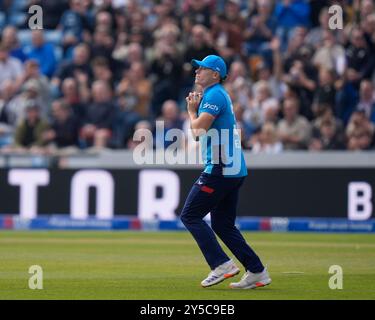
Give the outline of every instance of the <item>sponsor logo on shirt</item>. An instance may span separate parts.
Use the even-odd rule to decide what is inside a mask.
[[[219,107],[215,105],[211,104],[210,104],[206,102],[205,104],[204,102],[203,109],[209,109],[215,111],[219,111]]]

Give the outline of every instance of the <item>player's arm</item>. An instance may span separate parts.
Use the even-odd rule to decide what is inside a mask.
[[[215,119],[216,118],[212,115],[206,112],[202,112],[198,117],[196,113],[193,113],[195,114],[189,112],[191,127],[193,134],[194,138],[204,134],[208,131],[212,124]]]
[[[214,120],[215,120],[215,116],[207,112],[202,112],[198,117],[197,113],[198,107],[200,103],[202,97],[201,93],[194,92],[190,92],[186,99],[187,104],[187,108],[190,120],[190,124],[192,131],[194,137],[197,137],[206,133],[211,126]]]

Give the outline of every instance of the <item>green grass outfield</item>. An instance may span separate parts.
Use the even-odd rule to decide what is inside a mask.
[[[211,288],[204,289],[200,287],[200,281],[210,272],[191,236],[186,232],[136,232],[46,231],[42,232],[0,231],[0,299],[123,299],[127,300],[140,299],[200,299],[204,300],[247,299],[251,300],[264,299],[375,299],[375,235],[354,234],[278,233],[244,233],[246,238],[267,265],[273,282],[270,286],[253,290],[233,290],[228,287],[229,281],[240,279],[240,275]],[[43,290],[32,290],[28,288],[29,270],[30,265],[41,265],[44,274]],[[343,270],[343,290],[331,290],[328,286],[329,276],[328,270],[331,265],[340,265]]]

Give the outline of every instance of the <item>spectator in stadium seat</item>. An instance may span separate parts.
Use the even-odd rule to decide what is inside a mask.
[[[343,122],[345,126],[347,125],[351,115],[355,109],[358,103],[359,99],[359,93],[356,84],[352,81],[350,75],[350,70],[346,69],[343,76],[336,81],[336,91],[337,89],[336,98],[335,113]]]
[[[185,26],[188,25],[191,27],[185,27],[185,30],[190,30],[192,25],[198,24],[202,24],[209,29],[211,26],[211,9],[208,3],[208,1],[204,0],[184,0],[183,7],[184,14],[183,23]]]
[[[345,149],[345,145],[336,127],[335,121],[332,119],[326,119],[321,122],[320,127],[313,129],[312,133],[312,137],[309,143],[309,150],[317,151],[326,150],[341,150]]]
[[[156,34],[156,41],[153,47],[153,57],[150,66],[150,72],[153,78],[154,76],[153,87],[153,95],[151,105],[153,116],[158,117],[161,113],[161,107],[164,101],[171,99],[177,101],[179,97],[180,84],[182,69],[182,60],[181,53],[177,45],[177,36],[178,28],[176,29],[170,25],[167,27],[159,30]]]
[[[375,11],[375,6],[373,1],[371,0],[362,0],[360,3],[360,7],[358,19],[360,19],[360,20],[365,18],[369,15],[374,13]]]
[[[322,31],[322,44],[315,52],[312,58],[313,64],[318,68],[322,67],[328,70],[333,71],[340,76],[343,75],[345,64],[345,50],[343,46],[337,42],[333,33],[329,30]]]
[[[9,55],[20,60],[23,64],[27,59],[27,56],[24,51],[24,49],[20,44],[18,40],[17,33],[17,28],[11,25],[7,25],[3,30],[1,34],[1,40],[5,45],[10,50]]]
[[[237,102],[244,106],[248,105],[251,95],[251,83],[248,71],[244,62],[240,60],[236,60],[230,65],[227,78],[224,83],[224,87],[227,89],[232,101]]]
[[[281,80],[283,72],[283,63],[281,54],[280,49],[280,43],[279,39],[275,37],[271,40],[270,44],[270,48],[272,51],[272,65],[268,64],[268,62],[263,59],[258,62],[255,67],[254,74],[254,78],[258,81],[266,81],[271,89],[272,96],[278,99],[281,99],[283,94],[283,88],[284,86]]]
[[[66,78],[62,83],[62,95],[61,99],[69,106],[72,112],[77,119],[81,124],[84,120],[86,115],[86,110],[87,106],[86,104],[89,100],[91,96],[90,90],[87,86],[87,83],[79,83],[76,79],[72,78]]]
[[[183,137],[182,132],[183,122],[180,115],[180,111],[177,102],[173,100],[168,100],[163,103],[161,116],[156,119],[157,123],[156,124],[155,143],[156,147],[168,148],[170,145],[174,144],[175,136],[173,141],[169,141],[171,137],[167,137],[168,132],[173,129],[181,129],[177,133],[181,133],[181,136],[179,136],[179,141],[183,144]],[[180,149],[183,145],[181,144],[176,146]]]
[[[0,88],[0,149],[4,146],[9,145],[13,143],[13,139],[14,129],[15,129],[10,121],[8,114],[9,114],[9,104],[14,94],[13,89],[13,85],[11,80],[5,80]]]
[[[258,154],[260,153],[275,154],[282,152],[283,148],[283,145],[279,139],[277,134],[277,130],[275,124],[271,122],[267,122],[263,124],[263,125],[259,133],[252,138],[251,145],[251,152]]]
[[[317,74],[316,71],[316,67],[312,63],[312,58],[314,50],[311,46],[305,44],[305,40],[307,32],[307,29],[304,27],[296,27],[293,32],[292,37],[288,43],[287,51],[282,55],[282,64],[283,66],[280,79],[286,84],[288,84],[283,77],[282,73],[288,73],[291,69],[294,64],[298,61],[302,62],[303,68],[306,74],[309,79],[316,79]],[[280,54],[281,52],[281,43],[278,45]],[[280,42],[280,39],[276,37],[277,41]],[[275,60],[275,53],[274,58]]]
[[[45,42],[43,30],[32,30],[32,44],[28,51],[27,50],[27,55],[28,59],[33,59],[38,61],[40,66],[41,73],[48,77],[52,76],[56,68],[57,64],[53,45]]]
[[[280,0],[275,5],[275,9],[274,14],[277,19],[278,26],[281,27],[290,29],[297,26],[304,26],[309,27],[310,25],[309,17],[310,9],[309,5],[306,1],[302,0]]]
[[[73,57],[72,61],[61,64],[55,73],[51,81],[52,85],[59,89],[60,84],[65,78],[72,77],[79,81],[81,78],[85,77],[88,84],[90,84],[93,78],[92,70],[89,61],[90,56],[90,52],[89,48],[86,44],[82,43],[74,48]]]
[[[238,41],[240,42],[238,45],[236,44],[231,45],[231,41],[229,41],[229,47],[233,47],[233,48],[237,54],[241,54],[243,38],[242,34],[246,27],[246,19],[242,15],[240,9],[240,4],[241,0],[230,0],[225,2],[224,14],[225,18],[229,25],[229,35],[237,35],[237,32],[241,34],[241,36]]]
[[[272,71],[272,69],[270,65],[263,61],[261,61],[256,65],[255,70],[254,77],[256,81],[255,84],[259,82],[259,81],[263,81],[267,82],[272,94],[272,96],[278,99],[281,99],[283,94],[283,83],[279,80],[277,76],[275,76],[276,73]]]
[[[140,136],[138,137],[146,137],[150,135],[153,129],[151,123],[147,120],[142,120],[138,122],[137,122],[133,131],[138,133],[136,134]],[[153,148],[153,140],[145,140],[145,138],[143,138],[139,141],[132,138],[134,137],[130,137],[127,142],[126,147],[131,150],[134,150],[138,145],[142,143],[145,147],[152,150]]]
[[[234,61],[233,62],[229,67],[228,74],[226,79],[224,85],[230,84],[234,84],[235,82],[243,79],[251,83],[249,77],[250,79],[249,71],[246,65],[242,60],[238,59]]]
[[[111,33],[110,29],[103,25],[101,26],[96,26],[93,36],[90,52],[91,52],[91,58],[94,58],[100,56],[104,57],[108,59],[111,59],[112,52],[114,48],[114,39]]]
[[[229,65],[234,60],[241,57],[242,53],[243,39],[243,32],[245,25],[244,21],[242,27],[240,27],[241,21],[237,24],[233,24],[225,14],[219,14],[214,16],[213,15],[211,26],[212,35],[214,42],[214,47],[225,60]]]
[[[181,14],[181,9],[177,1],[171,0],[163,0],[158,3],[153,7],[146,11],[146,19],[145,23],[147,26],[147,28],[153,30],[158,28],[168,20],[174,19],[174,23],[175,22],[184,20]]]
[[[131,64],[130,68],[124,75],[121,81],[118,85],[116,89],[116,93],[119,97],[124,96],[127,101],[131,96],[134,103],[131,107],[130,104],[127,109],[137,113],[141,117],[145,118],[150,115],[150,111],[151,89],[152,85],[149,79],[146,78],[146,73],[144,64],[140,62],[135,62]]]
[[[24,151],[28,150],[32,153],[44,153],[45,142],[43,138],[44,133],[49,127],[48,121],[41,115],[40,111],[40,107],[35,100],[29,100],[26,109],[25,118],[20,122],[16,129],[15,134],[15,139],[13,148],[10,150],[17,151]]]
[[[129,16],[131,25],[129,35],[129,42],[135,42],[139,43],[142,47],[151,45],[152,41],[151,32],[149,32],[149,31],[145,25],[146,21],[146,17],[144,13],[143,13],[141,9],[139,9]],[[163,22],[160,27],[162,27],[162,25],[171,23],[173,24],[177,24],[177,22],[173,21],[173,18],[172,20]]]
[[[103,56],[99,56],[91,60],[91,68],[93,72],[93,78],[94,81],[98,80],[102,80],[108,83],[112,86],[114,82],[114,80],[113,73],[110,67],[110,63],[109,63],[107,58]]]
[[[299,26],[310,27],[310,8],[308,3],[303,0],[282,0],[276,2],[274,13],[274,18],[275,16],[277,26],[276,33],[280,40],[281,44],[282,51],[284,51],[291,36],[291,33],[295,27]]]
[[[270,41],[272,40],[276,27],[276,22],[272,14],[272,10],[273,8],[271,0],[257,0],[255,8],[256,8],[257,12],[256,14],[249,16],[247,23],[247,27],[244,32],[244,39],[245,37],[244,46],[245,53],[247,56],[254,55],[261,55],[269,64],[272,57],[272,52],[270,46]]]
[[[301,102],[300,109],[300,113],[304,116],[309,120],[313,119],[312,106],[313,98],[317,85],[315,81],[316,75],[315,77],[316,72],[315,68],[308,62],[308,57],[303,59],[298,59],[294,60],[291,67],[287,73],[283,77],[283,81],[294,91],[295,91]],[[309,53],[305,54],[309,57],[310,55]]]
[[[324,40],[324,32],[326,31],[330,31],[329,26],[329,20],[330,16],[328,10],[330,9],[327,7],[325,7],[320,10],[318,18],[319,20],[319,25],[309,30],[308,34],[306,36],[306,43],[312,46],[316,49],[320,48],[323,44]]]
[[[24,71],[21,78],[20,84],[22,85],[26,84],[30,79],[37,83],[40,97],[42,101],[39,103],[44,116],[48,111],[48,106],[50,103],[51,98],[50,94],[49,81],[47,77],[41,73],[40,64],[38,60],[32,59],[27,59],[24,64]]]
[[[63,36],[62,44],[64,51],[64,57],[69,57],[70,53],[70,50],[84,40],[86,35],[84,33],[88,34],[89,24],[85,17],[85,8],[81,0],[69,0],[69,10],[65,11],[62,16],[58,26],[58,29],[62,30]]]
[[[302,47],[313,49],[310,46],[306,45],[305,41],[307,33],[307,28],[300,26],[297,27],[292,30],[292,36],[290,40],[288,41],[287,46],[287,50],[282,51],[281,44],[281,40],[279,37],[275,37],[280,41],[279,49],[283,54],[283,58],[285,62],[285,69],[288,69],[294,60],[298,58],[301,58],[301,53],[300,51]]]
[[[272,96],[271,90],[266,81],[260,81],[255,85],[253,87],[253,98],[244,114],[244,120],[252,126],[255,130],[261,128],[264,122],[265,118],[265,106],[269,101],[276,100]]]
[[[78,149],[79,129],[79,123],[77,119],[74,115],[69,105],[60,99],[61,100],[55,100],[52,104],[52,119],[50,125],[50,129],[46,130],[43,134],[43,138],[51,151],[56,149],[72,147],[76,150]]]
[[[344,136],[344,125],[342,120],[335,116],[333,106],[324,103],[318,105],[316,111],[316,117],[311,124],[314,131],[316,131],[320,130],[321,125],[323,121],[329,121],[334,123],[335,130],[337,134],[341,137]]]
[[[375,124],[375,92],[373,83],[369,80],[365,79],[361,81],[360,86],[359,102],[356,108],[356,109],[360,111],[364,111],[365,114],[370,121]]]
[[[22,80],[21,81],[23,71],[23,67],[21,62],[16,58],[10,56],[10,49],[5,43],[1,42],[0,45],[0,87],[4,81],[9,80],[13,81],[15,91],[20,87]]]
[[[373,144],[374,134],[370,132],[370,131],[363,128],[355,128],[347,138],[348,142],[347,143],[347,149],[351,151],[368,150],[374,149],[373,148]]]
[[[122,5],[116,4],[116,1],[111,0],[93,1],[89,1],[85,1],[94,5],[94,15],[93,20],[94,18],[93,24],[95,25],[97,21],[95,21],[96,19],[97,14],[101,12],[106,12],[110,14],[111,18],[110,18],[112,26],[111,28],[115,30],[119,28],[119,25],[117,24],[116,15],[119,12],[123,13],[121,14],[131,15],[133,12],[131,1],[127,1]],[[136,2],[134,1],[133,0],[134,6],[137,6]],[[105,21],[109,18],[104,18]],[[86,7],[88,6],[87,4]]]
[[[45,97],[48,97],[48,91],[43,83],[34,78],[29,78],[22,86],[18,94],[16,95],[9,101],[7,109],[7,117],[9,124],[15,128],[22,119],[24,117],[26,108],[30,100],[35,101],[39,108],[39,112],[43,118],[47,118],[49,110],[49,105],[50,101]]]
[[[178,54],[182,55],[182,51],[184,47],[180,40],[181,31],[178,25],[174,22],[168,22],[164,24],[160,27],[161,28],[156,29],[153,34],[155,40],[158,41],[162,42],[167,45],[170,46],[175,46],[177,50]]]
[[[82,147],[90,147],[92,146],[99,149],[107,147],[112,134],[112,129],[114,121],[114,117],[115,107],[111,88],[109,84],[101,80],[97,80],[92,85],[92,102],[88,104],[84,124],[81,130],[80,135]]]
[[[254,129],[246,122],[245,122],[243,118],[246,107],[242,105],[238,102],[234,102],[233,105],[233,110],[235,115],[237,128],[240,133],[242,147],[246,149],[248,147],[247,143],[253,133]]]
[[[101,58],[107,60],[110,70],[113,76],[113,80],[117,82],[120,80],[122,72],[125,66],[124,61],[119,61],[113,58],[112,53],[114,49],[115,41],[112,35],[109,30],[108,30],[103,26],[97,26],[93,35],[93,39],[90,50],[91,54],[91,60],[97,58]]]
[[[184,52],[183,63],[183,85],[184,89],[181,95],[183,97],[183,101],[185,102],[185,98],[194,83],[195,75],[194,71],[191,65],[191,60],[196,58],[197,59],[202,59],[208,55],[214,54],[218,54],[216,49],[213,46],[213,40],[211,36],[210,32],[205,26],[201,24],[197,24],[192,27],[191,31],[187,40],[187,47]]]
[[[115,59],[117,63],[121,63],[122,64],[121,69],[121,73],[125,70],[129,69],[131,64],[138,62],[143,63],[147,63],[147,62],[144,56],[144,52],[142,47],[139,43],[135,42],[131,42],[128,44],[121,44],[120,46],[115,48],[112,54],[113,58]]]
[[[315,117],[316,115],[316,107],[322,104],[327,104],[331,106],[334,106],[336,102],[336,90],[334,82],[335,81],[335,77],[333,72],[329,70],[324,68],[320,68],[318,78],[318,82],[317,87],[315,91],[313,100],[312,109]]]
[[[103,10],[101,10],[96,13],[95,18],[95,29],[104,30],[109,33],[112,34],[116,33],[115,24],[115,20],[110,12]]]
[[[264,119],[264,123],[268,122],[273,123],[276,125],[279,120],[279,115],[281,110],[280,108],[280,104],[278,100],[274,98],[270,99],[269,99],[264,103],[263,108]]]
[[[117,105],[118,107],[116,118],[116,122],[114,130],[114,136],[115,144],[119,147],[125,146],[129,138],[132,136],[136,123],[141,120],[150,118],[150,104],[152,93],[152,84],[150,80],[145,77],[145,68],[143,62],[134,62],[128,71],[124,72],[124,76],[116,88]]]
[[[128,34],[129,36],[130,28],[130,20],[127,14],[124,14],[124,10],[120,8],[116,8],[114,12],[114,21],[116,25],[116,28],[115,47],[118,48],[128,43],[129,39]]]
[[[365,39],[363,31],[359,28],[353,28],[350,35],[350,42],[346,50],[347,70],[347,76],[349,81],[358,89],[360,81],[365,78],[371,78],[374,71],[375,65],[375,57],[374,53],[369,46]]]
[[[298,114],[299,103],[297,99],[285,99],[283,107],[283,117],[278,123],[277,127],[278,135],[282,143],[285,150],[307,149],[306,148],[311,135],[311,126],[307,119],[303,116]]]
[[[373,48],[375,45],[375,12],[373,13],[368,15],[362,20],[361,21],[361,28],[364,32],[365,39],[372,49],[372,51],[374,50]]]
[[[366,115],[364,111],[357,111],[359,110],[353,112],[351,116],[348,124],[346,128],[347,146],[348,150],[367,150],[371,148],[373,143],[375,128],[374,124],[370,122]]]

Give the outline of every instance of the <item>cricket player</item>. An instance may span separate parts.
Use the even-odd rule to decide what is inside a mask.
[[[272,282],[269,275],[258,256],[249,246],[235,225],[237,203],[239,190],[247,174],[247,170],[242,151],[231,100],[222,83],[227,75],[227,68],[223,59],[215,55],[209,55],[201,61],[193,59],[192,64],[196,69],[195,85],[202,88],[202,92],[190,92],[186,99],[191,128],[194,136],[199,137],[205,167],[199,178],[194,184],[186,200],[181,215],[181,220],[195,239],[211,270],[206,279],[201,282],[202,287],[210,287],[236,275],[241,271],[232,260],[228,257],[219,244],[215,232],[241,263],[246,271],[241,280],[230,284],[230,288],[247,289],[266,286]],[[203,219],[209,212],[211,216],[211,229]]]

